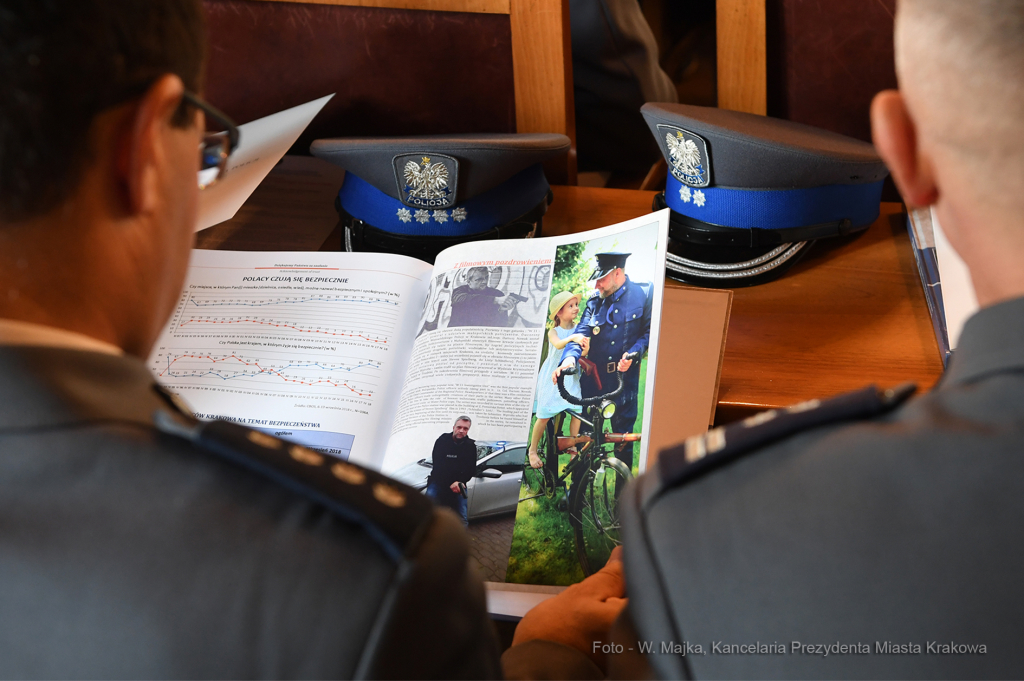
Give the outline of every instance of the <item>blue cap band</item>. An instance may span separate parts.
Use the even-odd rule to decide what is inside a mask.
[[[407,206],[351,173],[347,173],[339,193],[340,206],[350,215],[380,230],[404,235],[453,237],[475,234],[506,224],[526,214],[543,201],[550,189],[541,164],[536,164],[513,176],[502,184],[446,210],[422,209]]]
[[[665,202],[674,211],[688,217],[715,225],[738,228],[783,229],[836,222],[848,218],[855,228],[875,222],[879,214],[881,193],[884,180],[860,184],[840,184],[806,188],[775,190],[752,190],[717,187],[694,188],[684,185],[670,174],[666,182]]]

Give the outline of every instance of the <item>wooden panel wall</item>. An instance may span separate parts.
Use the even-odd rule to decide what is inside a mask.
[[[720,108],[764,115],[767,111],[766,58],[766,23],[765,0],[716,0],[718,80],[718,104]]]
[[[511,23],[517,130],[521,133],[536,132],[554,132],[564,134],[572,140],[569,158],[545,166],[550,181],[561,184],[576,184],[575,135],[575,119],[573,93],[571,45],[568,0],[513,0],[511,7]]]
[[[874,94],[882,90],[897,87],[894,59],[893,29],[896,0],[878,0],[863,3],[821,2],[814,0],[766,0],[767,34],[768,111],[770,115],[812,125],[871,142],[869,111]]]
[[[571,49],[568,0],[262,0],[270,2],[292,2],[384,8],[501,14],[510,15],[516,125],[516,131],[522,133],[538,132],[561,133],[569,137],[572,145],[568,158],[546,165],[550,181],[561,184],[576,184],[575,137]]]

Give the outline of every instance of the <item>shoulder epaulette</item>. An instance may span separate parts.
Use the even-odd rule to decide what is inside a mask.
[[[432,503],[416,490],[372,470],[325,455],[303,446],[285,441],[271,435],[222,420],[203,422],[194,418],[189,411],[166,390],[157,386],[158,390],[174,408],[174,412],[158,409],[153,414],[153,424],[161,432],[188,440],[196,446],[273,481],[314,502],[322,505],[346,520],[362,527],[390,558],[397,562],[413,553],[425,534],[433,518]]]
[[[765,446],[795,433],[831,423],[870,418],[892,410],[916,392],[916,384],[906,383],[891,389],[882,391],[873,386],[825,400],[812,400],[781,409],[765,411],[738,422],[710,430],[704,434],[688,438],[683,444],[659,453],[657,464],[660,489],[666,489],[683,484]]]

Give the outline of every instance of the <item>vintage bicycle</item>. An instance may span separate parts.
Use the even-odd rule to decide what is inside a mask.
[[[564,388],[564,377],[579,372],[579,365],[563,370],[557,382],[561,397],[571,404],[585,407],[582,415],[567,409],[549,420],[538,448],[546,464],[535,470],[526,462],[519,503],[542,497],[550,499],[561,496],[556,507],[567,511],[573,532],[577,558],[585,575],[592,574],[604,566],[614,548],[620,544],[619,494],[633,474],[628,466],[614,456],[614,445],[640,441],[642,434],[604,432],[605,422],[614,415],[616,406],[613,401],[623,390],[622,374],[616,371],[617,387],[608,393],[581,399],[572,395]],[[559,435],[564,419],[574,417],[581,421],[581,432],[576,437]],[[573,449],[578,450],[559,474],[558,469],[558,455]],[[631,353],[625,358],[636,361],[640,353]]]

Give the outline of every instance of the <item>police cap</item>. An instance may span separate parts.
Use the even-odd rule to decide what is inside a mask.
[[[655,209],[672,209],[667,273],[676,279],[705,286],[732,288],[764,283],[779,276],[802,256],[814,240],[863,230],[878,217],[882,185],[888,171],[870,144],[831,132],[784,120],[708,107],[648,103],[640,109],[670,168],[664,192],[655,197]]]
[[[631,253],[615,252],[605,252],[596,254],[597,264],[597,268],[591,276],[589,280],[595,280],[605,276],[617,268],[624,268],[626,260]]]
[[[479,134],[465,135],[321,139],[313,142],[310,152],[347,170],[336,203],[344,229],[345,250],[396,252],[432,262],[439,251],[457,243],[484,239],[540,236],[542,218],[552,197],[541,162],[568,151],[570,139],[560,134]]]

